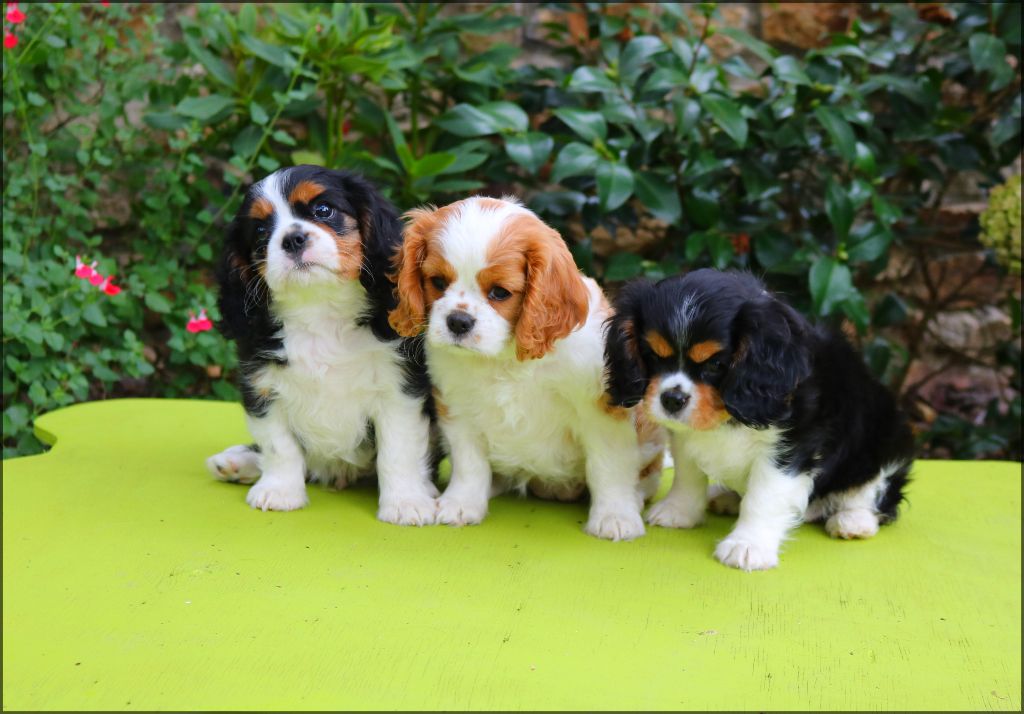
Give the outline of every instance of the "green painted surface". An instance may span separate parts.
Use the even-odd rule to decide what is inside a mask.
[[[818,526],[802,526],[785,550],[779,570],[749,574],[724,568],[711,558],[714,543],[730,528],[730,518],[715,517],[695,532],[654,529],[635,543],[605,543],[582,534],[585,506],[501,497],[482,527],[400,528],[375,521],[375,493],[368,487],[338,493],[312,488],[310,508],[294,513],[260,513],[245,507],[245,488],[212,481],[202,465],[207,454],[247,439],[239,406],[206,402],[125,400],[75,406],[43,417],[38,428],[59,442],[49,454],[3,463],[3,701],[5,709],[367,708],[606,709],[1021,709],[1020,464],[921,462],[903,518],[870,542],[832,542]]]

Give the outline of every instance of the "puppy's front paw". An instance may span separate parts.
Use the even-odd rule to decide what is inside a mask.
[[[590,535],[600,538],[614,541],[631,540],[644,535],[645,531],[643,520],[638,511],[592,511],[584,530]]]
[[[437,502],[434,498],[426,494],[420,495],[407,495],[400,498],[394,498],[382,499],[379,505],[377,517],[381,521],[397,525],[421,526],[434,524],[436,520]]]
[[[703,503],[686,503],[682,504],[668,499],[664,499],[651,506],[646,515],[646,521],[652,525],[673,528],[692,528],[700,525],[705,521],[704,507]]]
[[[856,509],[837,512],[828,519],[825,525],[826,530],[831,537],[845,539],[861,539],[873,537],[879,531],[879,524],[877,515],[868,509]]]
[[[732,536],[728,536],[716,546],[714,554],[717,559],[725,565],[747,571],[772,569],[777,566],[779,561],[778,548]]]
[[[297,488],[263,478],[250,489],[246,497],[246,501],[251,507],[265,511],[269,510],[278,511],[288,511],[300,509],[308,505],[308,498],[304,484],[300,484]]]
[[[210,457],[206,461],[207,467],[213,477],[219,480],[232,483],[251,484],[256,482],[261,475],[260,462],[260,454],[248,446],[236,445]]]
[[[437,501],[437,508],[436,523],[458,526],[480,524],[487,514],[488,506],[487,501],[477,502],[462,500],[444,493]]]

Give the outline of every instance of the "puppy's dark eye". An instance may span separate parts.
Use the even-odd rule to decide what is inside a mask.
[[[488,299],[496,301],[503,301],[507,299],[511,296],[511,292],[500,286],[494,285],[488,294]]]
[[[258,237],[265,237],[268,231],[266,226],[262,224],[257,224],[255,227],[255,232]]]
[[[724,370],[725,365],[721,358],[711,358],[704,363],[703,368],[704,374],[711,377],[719,376]]]
[[[448,286],[448,282],[444,278],[439,276],[436,276],[429,279],[434,288],[440,292],[444,292]]]
[[[313,213],[315,217],[321,220],[325,220],[331,218],[334,214],[334,208],[323,202],[316,204],[313,210]]]

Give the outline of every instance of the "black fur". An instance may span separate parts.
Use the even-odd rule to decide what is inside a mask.
[[[300,182],[311,181],[327,188],[315,201],[328,201],[337,211],[334,221],[343,221],[346,214],[357,221],[362,239],[363,265],[359,280],[367,295],[366,310],[357,322],[383,342],[396,342],[395,348],[402,357],[406,373],[405,392],[423,399],[425,412],[433,412],[430,386],[423,356],[422,337],[400,338],[389,325],[387,316],[397,303],[391,278],[392,258],[401,246],[403,227],[396,210],[367,180],[355,174],[308,165],[283,169],[280,181],[281,192],[287,197]],[[221,316],[218,326],[224,335],[236,341],[239,357],[243,405],[252,416],[264,416],[269,405],[269,397],[257,393],[250,385],[249,374],[269,362],[286,363],[279,334],[281,326],[272,313],[272,297],[256,266],[266,258],[267,238],[273,231],[273,217],[263,222],[250,219],[250,209],[258,196],[250,186],[236,217],[230,224],[216,274],[220,290],[218,304]],[[295,212],[312,214],[313,206],[303,204],[294,206]],[[262,236],[255,231],[260,222],[268,229]],[[340,224],[330,226],[338,231],[343,230]]]
[[[858,353],[841,334],[813,324],[767,291],[761,282],[749,274],[706,269],[652,283],[642,280],[627,284],[615,302],[606,344],[607,390],[612,403],[629,407],[640,402],[651,378],[681,369],[695,382],[706,384],[718,391],[733,423],[760,430],[773,425],[781,430],[778,465],[788,473],[815,472],[816,476],[811,500],[869,482],[888,464],[904,464],[889,478],[888,488],[876,505],[883,521],[895,518],[913,456],[913,435],[892,394],[871,375]],[[686,355],[692,344],[715,340],[723,349],[714,359],[697,365]],[[652,329],[670,341],[675,351],[667,358],[659,357],[642,337]]]

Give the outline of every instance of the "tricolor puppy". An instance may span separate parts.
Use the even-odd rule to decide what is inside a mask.
[[[387,314],[395,305],[390,260],[401,244],[402,226],[393,207],[366,181],[355,175],[308,165],[279,170],[251,187],[229,230],[218,273],[223,332],[238,343],[243,401],[255,447],[236,446],[210,458],[207,463],[216,478],[254,483],[246,498],[253,508],[290,511],[307,505],[306,477],[341,488],[360,476],[377,472],[380,492],[378,518],[391,523],[420,525],[434,522],[437,492],[431,481],[429,390],[419,342],[400,338],[388,324]]]
[[[448,446],[453,470],[451,481],[439,501],[438,522],[455,525],[480,523],[487,512],[494,471],[500,485],[529,486],[536,494],[566,500],[577,497],[589,486],[591,502],[587,533],[612,540],[632,539],[644,533],[641,511],[645,494],[656,486],[662,447],[656,441],[659,429],[638,429],[635,410],[610,408],[603,393],[603,333],[609,307],[596,283],[580,275],[560,235],[515,200],[474,197],[437,209],[412,210],[397,270],[399,304],[390,321],[399,334],[411,336],[426,330],[426,353],[441,429]]]
[[[645,410],[668,430],[677,475],[667,496],[648,510],[648,523],[685,529],[702,523],[708,502],[708,478],[724,486],[713,498],[712,510],[734,511],[742,493],[736,528],[716,547],[715,556],[724,564],[750,571],[777,566],[780,546],[788,531],[803,520],[824,520],[829,535],[840,538],[867,538],[896,516],[913,457],[913,435],[892,396],[867,370],[860,356],[841,335],[812,326],[797,312],[765,291],[764,286],[750,274],[700,270],[653,284],[641,280],[627,285],[617,299],[606,350],[612,403],[629,406],[642,402]]]

